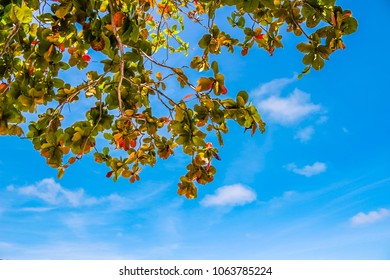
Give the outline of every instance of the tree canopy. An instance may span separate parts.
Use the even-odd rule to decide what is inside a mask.
[[[139,180],[142,166],[156,164],[157,158],[168,159],[179,146],[188,157],[188,163],[178,184],[178,193],[189,198],[197,197],[197,185],[211,182],[216,172],[215,160],[219,160],[218,148],[207,140],[207,136],[216,135],[219,145],[223,147],[223,134],[228,133],[228,120],[236,121],[245,130],[265,132],[265,124],[245,90],[234,93],[228,92],[225,79],[218,66],[218,54],[230,52],[244,57],[251,48],[261,48],[272,56],[276,49],[283,47],[282,33],[286,30],[301,39],[296,49],[302,53],[304,68],[300,76],[313,69],[320,70],[333,52],[345,48],[343,37],[356,31],[358,23],[350,11],[336,5],[334,0],[11,0],[0,0],[0,135],[14,135],[29,139],[51,167],[58,169],[58,176],[62,177],[66,169],[89,153],[93,153],[96,162],[106,164],[109,169],[106,176],[116,180],[121,176],[133,183]],[[72,123],[66,121],[76,108],[85,111],[85,118]],[[183,64],[171,63],[170,56],[187,56],[194,47],[198,49],[197,55],[181,60]],[[171,94],[169,86],[175,81],[188,95]],[[78,74],[75,70],[86,76],[78,85],[68,77]],[[193,41],[184,40],[186,32],[192,32]],[[191,71],[201,74],[193,81]],[[22,124],[29,120],[28,128]]]

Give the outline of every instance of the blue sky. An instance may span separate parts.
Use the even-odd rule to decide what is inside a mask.
[[[7,259],[390,259],[390,105],[388,69],[390,60],[388,52],[387,17],[366,12],[371,9],[358,1],[338,1],[346,8],[350,8],[359,22],[359,32],[345,38],[347,49],[333,55],[322,71],[312,72],[299,81],[294,76],[302,70],[301,56],[295,49],[295,39],[286,37],[284,50],[278,50],[272,58],[262,51],[250,50],[246,57],[228,56],[221,61],[220,67],[231,95],[245,88],[267,123],[267,133],[252,137],[233,123],[220,151],[221,161],[216,164],[218,171],[214,181],[207,186],[199,188],[199,198],[190,201],[177,195],[177,178],[183,173],[188,160],[177,151],[176,156],[143,171],[139,183],[130,185],[126,179],[114,183],[105,177],[106,167],[94,163],[92,157],[86,157],[69,169],[61,180],[56,179],[56,171],[50,168],[29,141],[11,137],[0,137],[0,258]],[[390,12],[390,3],[385,0],[376,0],[375,11]]]

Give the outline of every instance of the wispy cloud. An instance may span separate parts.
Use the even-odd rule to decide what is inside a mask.
[[[123,244],[121,246],[112,242],[104,241],[82,241],[79,240],[75,241],[60,241],[41,243],[33,245],[19,244],[4,244],[4,247],[0,241],[0,249],[3,249],[4,255],[8,259],[36,259],[40,260],[44,259],[55,260],[73,259],[77,260],[90,259],[105,259],[109,260],[122,259],[139,259],[139,255],[133,255],[132,252],[123,250]]]
[[[295,134],[294,139],[298,139],[300,142],[305,143],[311,140],[312,137],[315,131],[313,126],[309,126],[302,129],[301,129]]]
[[[53,210],[53,207],[24,207],[26,208],[22,208],[18,211],[25,212],[33,212],[40,213],[49,211]]]
[[[357,214],[350,219],[350,221],[353,226],[357,226],[375,223],[390,217],[390,210],[382,208],[376,211],[371,211],[367,213],[361,212]]]
[[[237,155],[234,160],[230,161],[225,173],[225,178],[223,184],[228,184],[231,182],[239,181],[243,184],[247,184],[249,185],[255,180],[258,173],[262,171],[265,165],[267,155],[272,149],[272,136],[269,134],[267,134],[264,144],[260,145],[256,139],[245,139],[240,146],[237,146]]]
[[[40,181],[35,184],[17,188],[13,186],[8,186],[7,189],[9,191],[14,191],[21,195],[26,196],[37,198],[51,205],[58,206],[66,206],[77,207],[85,205],[92,205],[98,202],[96,198],[86,196],[83,189],[72,191],[62,187],[60,184],[56,183],[53,178],[47,178]]]
[[[288,204],[297,200],[301,197],[302,197],[302,194],[300,194],[295,191],[287,191],[283,193],[282,196],[272,198],[272,199],[266,202],[263,203],[267,204],[270,208],[280,208]]]
[[[167,189],[170,184],[161,182],[157,183],[150,182],[146,184],[142,190],[136,191],[129,195],[124,196],[114,193],[104,196],[92,196],[87,194],[83,188],[75,190],[68,189],[62,186],[52,178],[46,178],[34,184],[19,187],[12,185],[6,187],[7,191],[24,197],[29,200],[37,200],[43,203],[42,205],[31,207],[29,206],[17,209],[17,211],[26,212],[46,212],[60,207],[64,208],[97,207],[104,207],[113,211],[120,211],[138,208],[154,199]]]
[[[325,116],[321,116],[316,122],[317,125],[318,123],[318,125],[326,123],[328,121],[329,117],[324,115]]]
[[[296,123],[300,121],[306,117],[314,113],[321,111],[321,106],[317,104],[312,103],[310,99],[310,94],[304,92],[296,88],[291,94],[286,97],[276,96],[271,96],[264,100],[262,100],[257,104],[261,112],[266,115],[266,119],[269,119],[275,122],[285,125]]]
[[[226,186],[221,187],[216,190],[215,194],[211,195],[206,195],[204,199],[200,202],[203,206],[207,207],[212,206],[233,206],[244,205],[252,202],[256,200],[256,193],[252,190],[244,185],[238,184]]]
[[[251,92],[251,96],[255,96],[257,97],[265,95],[280,95],[282,90],[288,85],[296,81],[297,80],[294,76],[293,78],[283,78],[275,79],[269,82],[263,84]]]
[[[325,172],[327,168],[326,164],[321,162],[315,162],[315,163],[311,165],[307,165],[299,169],[295,163],[291,163],[285,166],[286,169],[293,172],[294,173],[308,177],[310,177]]]

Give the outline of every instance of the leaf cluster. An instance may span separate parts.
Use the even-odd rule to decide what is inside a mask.
[[[88,154],[93,153],[96,162],[106,164],[108,171],[106,175],[116,181],[120,176],[132,182],[139,181],[142,168],[146,165],[154,166],[159,158],[165,160],[172,156],[179,147],[189,159],[185,174],[180,178],[178,193],[189,198],[197,197],[197,185],[204,185],[212,181],[216,173],[215,160],[219,160],[218,149],[206,139],[215,133],[219,146],[223,146],[223,135],[228,133],[229,121],[234,121],[253,134],[257,131],[265,132],[265,124],[246,92],[228,93],[228,83],[218,67],[218,55],[226,50],[232,54],[238,50],[244,57],[252,47],[263,49],[272,56],[277,48],[283,48],[281,27],[304,40],[296,46],[303,54],[304,74],[312,68],[320,70],[333,52],[346,48],[342,37],[356,31],[358,25],[351,12],[335,5],[335,0],[120,0],[14,0],[0,2],[0,135],[14,135],[29,139],[51,167],[58,169],[58,176],[62,177],[65,170]],[[204,30],[197,40],[198,52],[185,65],[170,64],[169,57],[180,55],[188,56],[191,44],[181,37],[192,30]],[[73,110],[84,109],[85,118],[72,123],[67,122]],[[167,87],[174,80],[188,94],[184,97]],[[218,13],[228,5],[233,11],[228,18],[222,20]],[[65,78],[80,73],[86,77],[78,84]],[[33,115],[26,132],[23,128],[27,114]],[[201,73],[196,81],[191,80],[190,71]],[[241,38],[234,38],[233,29],[242,33]],[[225,20],[232,29],[221,30]]]

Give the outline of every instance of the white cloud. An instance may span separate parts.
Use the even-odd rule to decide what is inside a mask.
[[[316,162],[312,165],[307,165],[301,168],[298,168],[295,163],[291,163],[289,164],[285,167],[286,169],[295,173],[301,175],[308,177],[310,177],[314,175],[317,175],[326,171],[327,167],[325,163],[320,162]]]
[[[321,111],[321,106],[317,104],[313,104],[310,100],[310,94],[304,92],[296,88],[289,96],[285,97],[275,96],[271,96],[265,100],[261,100],[258,104],[259,109],[261,113],[265,114],[269,119],[275,122],[285,125],[292,124],[300,121],[311,114]]]
[[[351,218],[350,221],[352,225],[357,226],[368,224],[372,224],[373,223],[378,222],[387,218],[390,217],[390,210],[382,208],[376,211],[371,211],[367,213],[360,212]]]
[[[312,137],[315,131],[313,127],[314,126],[308,126],[308,127],[301,129],[295,134],[294,139],[297,139],[301,141],[299,142],[305,143],[309,141]]]
[[[8,186],[6,190],[16,192],[20,195],[39,199],[50,205],[55,206],[77,207],[84,206],[90,206],[105,203],[109,203],[113,205],[118,203],[123,204],[125,199],[116,194],[112,194],[108,196],[99,198],[93,197],[86,195],[84,189],[80,189],[73,191],[63,187],[52,178],[46,178],[34,184],[23,187]],[[39,207],[37,208],[22,208],[21,211],[29,211],[42,212],[51,210],[51,208]]]
[[[240,184],[235,184],[233,185],[225,186],[221,187],[216,190],[215,194],[211,195],[206,195],[204,199],[200,203],[204,206],[208,207],[209,206],[231,206],[244,205],[252,202],[256,200],[256,193],[249,188]]]
[[[261,85],[256,89],[251,92],[251,96],[255,96],[257,97],[265,95],[280,95],[281,91],[288,85],[292,83],[297,80],[294,76],[293,78],[285,78],[275,79],[269,82],[265,83]]]
[[[141,205],[160,195],[170,185],[161,182],[158,184],[151,183],[138,192],[134,193],[131,197],[122,196],[115,193],[110,194],[106,196],[95,197],[87,194],[84,189],[72,190],[63,187],[52,178],[46,178],[34,184],[26,186],[18,187],[11,185],[6,188],[9,192],[14,192],[19,195],[24,196],[30,199],[38,199],[49,205],[51,207],[22,208],[18,211],[35,212],[42,212],[51,210],[57,207],[71,207],[94,206],[105,206],[111,210],[118,211],[137,208]]]
[[[38,198],[51,205],[66,205],[76,207],[83,205],[92,205],[97,203],[96,198],[91,198],[86,196],[83,189],[81,189],[74,191],[68,190],[64,188],[59,184],[55,182],[54,178],[46,178],[37,183],[36,184],[18,188],[11,186],[7,187],[7,190],[12,191],[16,191],[18,194],[26,196],[34,197]]]

